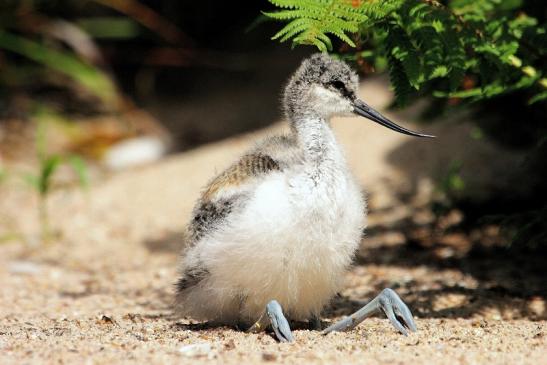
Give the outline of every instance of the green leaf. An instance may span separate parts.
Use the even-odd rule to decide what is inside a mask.
[[[331,30],[329,30],[329,33],[331,33],[338,37],[338,38],[346,43],[352,47],[356,47],[355,43],[343,32],[341,32],[335,29]]]
[[[264,15],[273,19],[278,20],[288,20],[298,18],[315,18],[313,13],[310,13],[303,10],[283,10],[285,11],[269,12],[263,12]]]
[[[389,57],[388,60],[390,81],[394,88],[397,103],[400,107],[407,103],[408,97],[411,93],[411,86],[408,81],[407,77],[401,62],[393,57]]]
[[[118,17],[94,17],[92,18],[83,18],[76,21],[76,24],[82,28],[87,33],[94,38],[113,39],[130,39],[134,38],[140,34],[139,26],[136,22],[128,18]]]
[[[38,189],[41,195],[47,195],[50,189],[51,185],[51,178],[54,173],[59,166],[62,161],[61,157],[57,155],[52,155],[45,159],[42,163],[41,168],[41,172],[38,181]]]
[[[273,40],[281,38],[280,41],[283,42],[298,34],[303,32],[309,28],[309,19],[296,19],[288,24],[284,27],[271,38]]]
[[[433,92],[433,96],[438,97],[446,97],[465,98],[469,98],[479,96],[481,96],[484,92],[482,88],[472,88],[472,89],[460,91],[452,92],[448,92],[437,90]]]
[[[448,185],[450,190],[455,191],[462,191],[465,187],[465,183],[461,176],[457,174],[453,174],[455,175],[451,175],[448,181]]]
[[[423,73],[422,73],[420,61],[418,53],[409,39],[407,35],[401,28],[396,26],[390,29],[388,33],[388,41],[391,46],[389,51],[391,55],[401,63],[407,76],[407,80],[414,89],[419,89],[420,85],[423,80]]]
[[[483,139],[484,135],[484,133],[481,128],[477,127],[473,127],[470,133],[471,138],[476,139],[474,140],[479,140]]]
[[[328,49],[325,43],[318,39],[311,39],[311,44],[315,45],[321,52],[327,52]],[[301,40],[300,42],[302,42]],[[298,44],[298,41],[297,42]]]
[[[437,19],[436,19],[432,21],[431,25],[435,32],[439,34],[442,33],[446,30],[446,28],[444,24],[441,20]]]
[[[442,65],[437,65],[439,66],[435,66],[435,67],[429,76],[430,79],[436,78],[440,78],[446,76],[448,73],[448,69],[446,66]]]
[[[74,155],[68,157],[67,161],[70,165],[77,175],[79,180],[80,186],[84,188],[89,188],[89,179],[86,165],[84,161],[81,157]]]
[[[331,51],[333,47],[330,39],[327,35],[323,34],[318,34],[318,39],[326,46],[327,50],[327,51]]]
[[[63,74],[67,75],[108,104],[114,104],[117,100],[118,95],[115,86],[108,76],[98,69],[80,60],[76,55],[66,52],[60,51],[24,37],[12,34],[0,29],[0,48],[19,54]]]
[[[462,191],[465,187],[465,183],[460,174],[463,164],[462,160],[453,160],[449,165],[445,177],[441,180],[440,184],[443,191],[449,194],[452,193],[456,193]]]
[[[543,92],[537,94],[531,98],[528,102],[529,105],[545,100],[547,100],[547,91],[543,91]]]

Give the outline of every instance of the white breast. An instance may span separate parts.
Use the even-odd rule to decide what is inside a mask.
[[[271,173],[258,181],[246,191],[251,195],[242,210],[231,214],[224,225],[209,236],[202,239],[185,257],[186,264],[206,263],[209,276],[189,293],[182,306],[187,314],[200,319],[216,319],[222,322],[256,321],[263,312],[267,303],[274,299],[280,303],[288,317],[303,320],[319,315],[322,309],[341,287],[341,279],[351,262],[360,241],[364,224],[365,206],[358,187],[348,171],[342,154],[328,125],[323,121],[310,119],[301,121],[300,128],[306,133],[298,134],[299,145],[303,155],[302,162],[285,167],[281,172]]]
[[[261,315],[267,302],[275,298],[282,306],[289,317],[303,320],[318,314],[331,297],[339,290],[343,274],[350,264],[361,237],[364,220],[364,204],[357,187],[346,173],[335,176],[333,181],[316,183],[305,171],[293,174],[281,173],[271,175],[257,186],[251,199],[240,214],[233,216],[225,227],[199,244],[199,258],[207,264],[210,276],[203,285],[208,290],[188,295],[200,303],[198,313],[194,310],[192,315],[209,319],[217,317],[222,321],[254,321]]]

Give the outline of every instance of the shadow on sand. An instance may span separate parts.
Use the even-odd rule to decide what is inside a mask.
[[[547,295],[544,283],[544,271],[545,257],[544,253],[501,247],[486,247],[480,239],[465,241],[469,246],[459,254],[453,246],[443,242],[443,236],[459,230],[463,238],[470,236],[465,227],[452,227],[446,232],[439,232],[433,223],[424,228],[429,230],[429,235],[422,232],[422,237],[433,237],[433,241],[429,240],[425,243],[414,238],[416,226],[410,218],[405,218],[387,225],[377,225],[367,230],[367,238],[355,261],[355,268],[374,266],[382,267],[413,268],[425,267],[439,273],[439,278],[433,278],[425,284],[419,277],[394,286],[387,278],[378,278],[372,284],[371,293],[379,293],[383,288],[388,287],[407,293],[404,298],[417,317],[428,318],[469,318],[492,308],[502,313],[511,312],[513,318],[527,318],[531,320],[545,319],[545,310],[539,313],[530,309],[529,302],[536,297],[544,301]],[[172,232],[159,239],[146,241],[145,245],[151,252],[178,255],[184,241],[182,232]],[[338,295],[324,314],[324,318],[328,319],[338,315],[349,315],[361,307],[369,298],[354,298]],[[455,271],[473,278],[477,283],[477,287],[471,288],[458,284],[444,282],[442,271]],[[381,244],[367,246],[367,240],[374,240],[389,232],[398,232],[409,238],[404,244]],[[447,296],[458,296],[462,298],[459,304],[442,309],[435,309],[433,304],[437,299]],[[176,327],[182,329],[203,330],[218,326],[211,323],[183,324],[177,322]],[[163,308],[172,304],[172,298],[163,293],[159,296]],[[440,257],[438,252],[444,249],[455,249],[456,253],[450,257]],[[307,323],[297,324],[297,328],[307,328]]]

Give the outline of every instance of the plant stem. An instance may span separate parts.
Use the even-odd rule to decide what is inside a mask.
[[[47,200],[45,195],[40,194],[39,199],[39,218],[41,234],[41,238],[43,242],[48,242],[50,237],[51,231],[50,227],[49,216],[47,206]]]

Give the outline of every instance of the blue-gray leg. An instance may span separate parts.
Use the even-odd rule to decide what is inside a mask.
[[[283,313],[281,305],[275,300],[271,300],[266,306],[265,312],[258,320],[258,321],[249,328],[248,332],[258,332],[264,330],[269,325],[271,325],[275,335],[280,342],[294,342],[294,338],[288,322]]]
[[[322,333],[325,334],[335,331],[347,331],[354,328],[366,318],[377,311],[382,310],[396,329],[404,335],[408,335],[408,330],[415,332],[417,329],[411,313],[408,307],[392,289],[386,288],[375,298],[359,310],[348,317],[346,317],[325,329]]]

